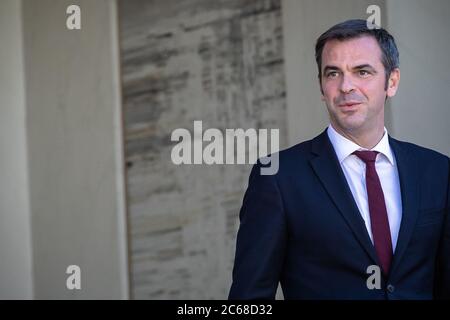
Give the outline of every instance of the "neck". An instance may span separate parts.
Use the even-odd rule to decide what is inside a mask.
[[[384,126],[380,126],[371,130],[367,130],[363,132],[358,132],[358,130],[342,130],[336,126],[331,123],[331,126],[340,134],[361,147],[367,149],[371,149],[379,143],[383,137],[384,133]]]

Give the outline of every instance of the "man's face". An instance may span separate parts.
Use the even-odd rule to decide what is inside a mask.
[[[389,89],[385,90],[385,71],[381,60],[382,52],[375,38],[368,35],[343,41],[335,40],[328,41],[323,48],[322,57],[322,99],[326,103],[332,125],[339,132],[354,135],[375,131],[384,128],[384,105],[386,97],[395,95],[399,80],[399,69],[392,71],[388,84]]]

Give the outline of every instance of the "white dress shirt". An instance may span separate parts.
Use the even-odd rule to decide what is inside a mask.
[[[365,177],[366,168],[364,162],[355,155],[351,154],[355,151],[367,150],[338,133],[330,124],[327,131],[328,136],[333,146],[342,169],[359,210],[364,221],[369,235],[373,244],[373,238],[371,226]],[[384,133],[382,138],[378,144],[370,150],[379,152],[375,162],[375,167],[381,183],[385,200],[390,229],[392,242],[392,247],[395,251],[402,214],[402,204],[398,170],[395,158],[389,143],[387,130],[384,127]]]

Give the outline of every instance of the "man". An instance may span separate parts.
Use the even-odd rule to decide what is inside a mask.
[[[261,163],[257,163],[252,170],[240,214],[241,223],[237,238],[236,253],[230,299],[274,299],[279,281],[286,299],[419,299],[448,298],[450,294],[450,231],[449,212],[450,186],[450,161],[448,157],[431,150],[396,140],[389,136],[384,124],[384,106],[386,99],[395,96],[400,80],[399,57],[394,38],[384,29],[368,29],[365,20],[349,20],[333,27],[320,36],[315,47],[321,93],[330,115],[330,124],[324,132],[312,140],[301,143],[279,153],[279,172],[274,175],[260,175]]]

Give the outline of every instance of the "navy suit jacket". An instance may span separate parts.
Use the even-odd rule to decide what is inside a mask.
[[[398,240],[391,266],[389,275],[381,277],[381,289],[369,289],[366,282],[372,273],[366,273],[369,265],[380,265],[375,251],[326,131],[312,140],[301,143],[279,153],[279,171],[274,175],[260,175],[260,161],[253,167],[240,213],[240,225],[237,237],[232,287],[228,299],[274,299],[279,281],[285,299],[426,299],[450,297],[450,220],[449,215],[450,187],[450,159],[440,153],[388,137],[397,161],[400,181],[402,205],[402,217]]]

